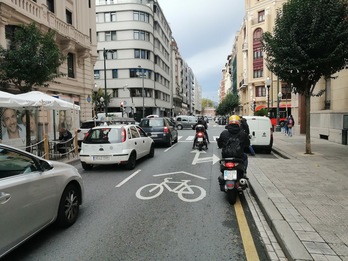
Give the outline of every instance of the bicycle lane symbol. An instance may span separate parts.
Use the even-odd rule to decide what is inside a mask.
[[[137,190],[136,195],[139,199],[146,200],[154,199],[162,194],[165,188],[169,191],[177,194],[179,199],[186,202],[196,202],[203,199],[206,195],[206,191],[201,187],[194,185],[188,184],[191,180],[172,181],[172,178],[164,178],[164,181],[161,183],[155,183],[147,184],[141,187]],[[198,178],[206,180],[207,179],[187,172],[182,171],[180,172],[175,172],[162,174],[152,175],[155,177],[178,174],[184,174]]]

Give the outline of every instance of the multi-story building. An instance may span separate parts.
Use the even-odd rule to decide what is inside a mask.
[[[265,1],[251,0],[246,0],[245,5],[246,13],[244,21],[236,37],[232,50],[232,58],[230,64],[232,72],[232,89],[237,85],[240,97],[242,114],[247,115],[252,115],[256,109],[271,107],[272,108],[277,107],[279,97],[279,108],[284,108],[294,116],[296,125],[294,130],[298,133],[305,133],[305,110],[304,97],[294,94],[290,92],[289,84],[283,82],[279,79],[267,69],[261,44],[261,37],[263,32],[272,30],[276,16],[277,9],[279,9],[287,0],[278,1],[264,0]],[[339,143],[347,144],[348,116],[348,71],[347,68],[333,75],[331,79],[323,79],[319,81],[313,93],[317,93],[321,90],[326,90],[322,96],[311,98],[311,136],[330,140]],[[257,106],[253,107],[254,101],[255,101]],[[267,77],[270,80],[268,84]]]
[[[56,79],[44,87],[34,87],[34,89],[73,103],[80,105],[80,111],[79,116],[71,115],[75,112],[65,111],[66,118],[74,116],[74,121],[71,127],[71,131],[79,127],[79,121],[92,118],[91,110],[90,97],[94,83],[93,76],[93,69],[96,58],[95,22],[93,18],[95,15],[95,6],[94,1],[90,0],[86,1],[75,1],[63,0],[59,1],[49,0],[23,0],[19,1],[7,0],[0,0],[0,45],[5,48],[8,48],[10,42],[9,37],[18,25],[25,24],[36,23],[38,27],[44,33],[50,30],[54,30],[56,34],[56,43],[63,55],[67,57],[66,61],[60,66],[59,71],[66,75]],[[52,121],[51,112],[42,112],[40,116],[41,125],[44,124],[48,125],[48,130],[52,130]],[[58,122],[58,112],[56,112],[55,118]]]
[[[170,116],[173,112],[173,90],[174,86],[172,68],[173,64],[172,41],[172,32],[157,1],[150,0],[140,1],[108,1],[96,0],[96,25],[98,45],[98,58],[94,70],[95,85],[105,90],[111,97],[110,103],[106,104],[108,112],[120,111],[120,103],[126,101],[126,106],[135,110],[134,116],[138,119],[146,115],[155,114],[162,116]]]

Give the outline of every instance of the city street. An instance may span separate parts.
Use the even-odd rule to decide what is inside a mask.
[[[224,193],[220,192],[217,179],[219,172],[218,159],[221,153],[213,139],[223,130],[222,126],[208,128],[211,144],[206,152],[192,151],[193,130],[181,130],[179,142],[171,147],[157,146],[154,158],[140,160],[131,172],[120,166],[99,166],[90,171],[84,171],[79,162],[73,163],[79,170],[84,180],[85,188],[85,197],[78,221],[71,228],[62,231],[52,226],[43,231],[7,256],[4,260],[199,260],[267,260],[267,254],[259,231],[252,214],[255,210],[248,190],[234,206],[229,205]],[[159,183],[163,189],[149,195],[147,188],[153,187]],[[184,194],[179,188],[183,186],[193,190],[193,194]],[[256,158],[277,158],[274,154],[266,155],[259,154]]]

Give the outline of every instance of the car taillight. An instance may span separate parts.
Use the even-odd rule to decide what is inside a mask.
[[[164,127],[164,133],[169,133],[169,131],[168,127]]]
[[[204,135],[204,133],[202,132],[198,132],[197,135],[199,137],[203,137]]]
[[[232,168],[238,165],[239,164],[237,164],[233,162],[225,162],[224,165],[226,168]]]
[[[126,132],[125,128],[122,128],[121,131],[121,142],[125,142],[126,140]]]

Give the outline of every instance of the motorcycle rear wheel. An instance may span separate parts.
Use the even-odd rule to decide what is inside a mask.
[[[233,190],[227,190],[227,198],[228,202],[232,205],[234,205],[237,199],[238,193],[239,192],[235,189],[231,189]]]

